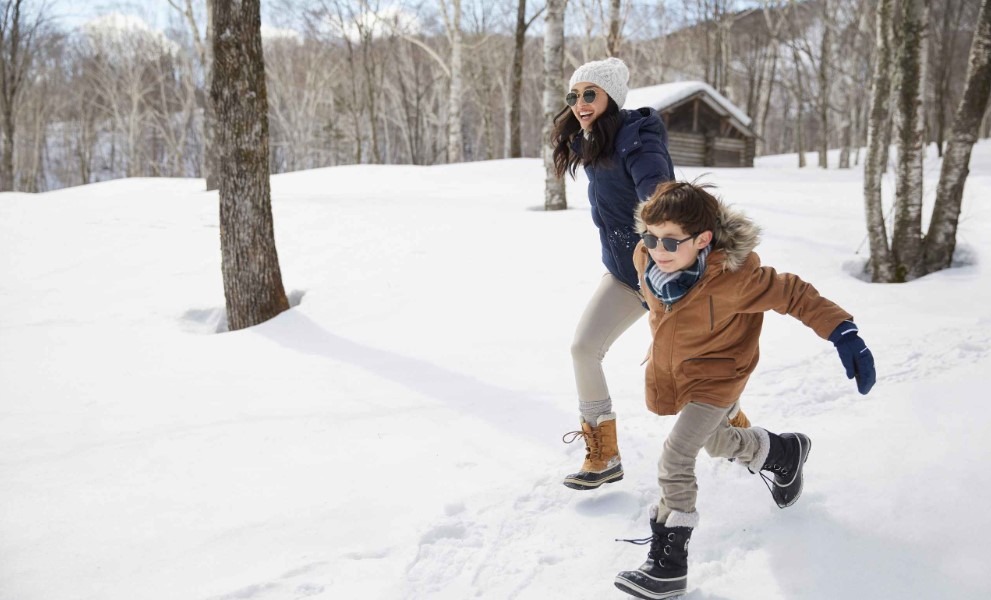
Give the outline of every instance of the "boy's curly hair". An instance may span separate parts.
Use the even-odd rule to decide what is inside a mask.
[[[705,190],[716,189],[714,185],[707,183],[699,183],[697,179],[691,182],[681,181],[671,181],[660,184],[650,198],[638,208],[638,229],[645,230],[647,225],[655,225],[667,222],[675,223],[687,233],[694,235],[706,231],[711,231],[715,234],[718,230],[721,211],[721,201]]]

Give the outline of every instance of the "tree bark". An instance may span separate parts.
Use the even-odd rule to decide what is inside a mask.
[[[798,167],[802,168],[806,167],[806,162],[804,142],[804,107],[805,91],[802,79],[804,67],[797,48],[793,43],[792,48],[792,57],[795,70],[795,84],[794,91],[796,102],[796,108],[797,116],[795,122],[795,145],[797,146],[798,162]]]
[[[619,56],[621,41],[622,18],[621,17],[621,6],[622,0],[610,0],[609,27],[607,39],[607,55],[611,57]]]
[[[211,96],[218,117],[216,135],[218,151],[222,268],[229,329],[236,330],[252,326],[272,318],[289,307],[283,286],[275,242],[270,196],[268,106],[260,25],[260,0],[214,0],[213,13],[215,32],[213,41],[214,63]]]
[[[927,0],[902,0],[898,26],[901,40],[898,52],[896,77],[898,84],[896,119],[899,152],[896,173],[895,221],[891,245],[895,271],[895,281],[903,282],[921,275],[922,239],[921,225],[923,182],[924,127],[922,103],[924,84],[925,40]]]
[[[544,114],[541,144],[545,170],[545,210],[565,210],[567,206],[564,180],[556,175],[550,142],[552,133],[554,116],[560,111],[562,103],[561,96],[563,73],[564,45],[564,11],[567,0],[547,0],[544,38],[544,85],[543,102]]]
[[[876,17],[876,59],[874,68],[867,135],[867,152],[865,160],[864,189],[866,219],[869,238],[871,275],[874,282],[890,282],[895,278],[884,218],[881,183],[884,170],[885,150],[885,129],[889,120],[889,96],[891,88],[891,51],[889,33],[893,0],[878,0]]]
[[[526,0],[519,0],[514,42],[514,51],[511,78],[511,104],[509,122],[510,133],[509,146],[509,158],[518,158],[522,157],[521,128],[521,114],[523,71],[525,36],[527,27],[526,14]]]
[[[216,116],[213,104],[208,101],[204,107],[203,128],[202,132],[204,142],[203,175],[205,179],[207,191],[219,189],[219,169],[215,136],[217,124]],[[203,59],[205,81],[212,81],[213,61],[213,33],[214,29],[213,14],[213,5],[216,0],[206,0],[207,12],[208,16],[205,37],[205,51]]]
[[[923,267],[925,274],[950,267],[955,249],[956,235],[964,187],[969,171],[969,164],[972,148],[977,140],[979,129],[991,95],[991,7],[988,0],[982,0],[977,26],[971,47],[967,78],[962,98],[957,110],[944,154],[932,217],[924,245]]]
[[[850,152],[852,144],[852,130],[853,128],[852,113],[855,102],[852,91],[847,96],[844,113],[841,121],[840,130],[840,151],[838,165],[838,169],[850,169]]]
[[[463,40],[461,24],[461,0],[451,0],[451,4],[453,13],[448,24],[448,34],[451,46],[450,71],[450,86],[448,108],[448,138],[447,159],[450,164],[463,161],[463,137],[461,117],[462,113],[463,91]]]
[[[819,146],[818,167],[828,169],[829,104],[830,98],[830,63],[831,27],[829,21],[833,16],[832,6],[830,0],[823,0],[823,32],[821,42],[819,73],[819,135]]]

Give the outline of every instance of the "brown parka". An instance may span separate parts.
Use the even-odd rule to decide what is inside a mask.
[[[720,218],[704,274],[684,297],[672,305],[665,305],[650,292],[643,279],[649,254],[642,241],[635,248],[633,258],[650,312],[652,343],[646,362],[646,401],[648,409],[659,415],[677,414],[689,401],[727,407],[738,401],[759,359],[759,338],[765,311],[772,310],[795,317],[826,340],[838,324],[853,317],[820,294],[813,286],[793,274],[777,273],[772,267],[762,267],[758,255],[752,251],[759,242],[760,229],[740,212],[721,204]],[[637,225],[641,234],[647,229],[638,214]]]

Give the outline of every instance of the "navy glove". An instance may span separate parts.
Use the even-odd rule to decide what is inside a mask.
[[[876,382],[876,374],[873,355],[859,335],[857,326],[851,321],[845,321],[835,328],[828,339],[834,343],[842,363],[845,368],[848,379],[856,378],[858,390],[861,394],[866,395]]]

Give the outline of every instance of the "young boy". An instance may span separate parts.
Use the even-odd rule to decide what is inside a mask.
[[[679,415],[666,440],[659,463],[660,503],[651,509],[651,535],[648,560],[636,570],[618,573],[615,586],[634,596],[651,600],[684,594],[687,586],[687,546],[699,518],[696,510],[697,484],[694,472],[696,457],[703,447],[713,457],[733,458],[754,473],[769,471],[774,477],[761,474],[780,508],[789,507],[800,497],[803,483],[803,465],[810,451],[810,437],[800,433],[775,434],[757,427],[733,427],[729,421],[739,410],[738,401],[758,361],[758,345],[764,312],[771,309],[797,318],[821,337],[834,342],[849,378],[856,377],[859,392],[866,395],[875,382],[874,360],[847,311],[821,296],[814,287],[792,274],[778,274],[773,268],[761,266],[759,257],[753,251],[759,240],[759,229],[750,219],[727,207],[705,190],[711,186],[680,182],[662,183],[650,199],[640,207],[637,222],[641,238],[633,257],[649,309],[653,341],[646,367],[646,399],[649,410],[660,415]]]

